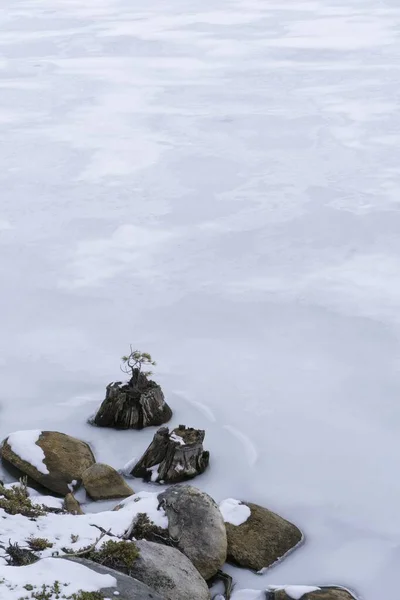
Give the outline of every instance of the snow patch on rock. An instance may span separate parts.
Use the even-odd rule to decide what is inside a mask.
[[[251,514],[250,508],[238,500],[231,498],[229,498],[224,500],[220,503],[219,508],[221,512],[225,522],[238,526],[246,522]]]
[[[39,439],[43,431],[37,430],[26,430],[24,431],[18,431],[9,435],[7,441],[14,453],[20,458],[34,467],[40,472],[44,474],[49,474],[49,471],[44,463],[45,455],[41,447],[36,444]]]

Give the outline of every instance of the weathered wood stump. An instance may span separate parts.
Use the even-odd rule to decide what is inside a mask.
[[[170,433],[168,427],[162,427],[156,433],[152,442],[131,472],[134,477],[141,477],[147,481],[163,483],[174,483],[190,479],[204,472],[209,463],[209,452],[203,450],[203,442],[206,431],[187,428],[183,425],[180,425]]]
[[[110,383],[106,389],[106,397],[92,421],[94,425],[119,429],[142,429],[148,426],[159,426],[169,421],[172,416],[172,412],[165,400],[160,386],[135,369],[132,378],[127,383],[116,382]]]

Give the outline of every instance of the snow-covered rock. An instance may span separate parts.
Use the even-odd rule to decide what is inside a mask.
[[[53,492],[64,495],[80,486],[83,471],[95,463],[95,458],[88,444],[80,440],[65,434],[53,431],[28,431],[20,431],[10,434],[3,442],[1,452],[2,458],[43,486]]]
[[[223,502],[221,506],[225,521],[228,543],[228,559],[238,565],[258,571],[271,565],[280,559],[299,544],[302,539],[302,533],[296,526],[274,513],[256,504],[244,502],[237,504],[232,498]]]

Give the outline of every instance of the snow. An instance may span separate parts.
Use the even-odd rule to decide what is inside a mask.
[[[175,433],[176,432],[172,432],[170,435],[170,439],[180,444],[181,445],[185,445],[185,442],[183,438]]]
[[[241,502],[235,499],[229,498],[220,503],[219,508],[222,514],[224,521],[232,524],[238,526],[246,522],[251,514],[250,508]]]
[[[27,430],[25,431],[17,431],[8,435],[8,443],[12,451],[24,461],[30,464],[40,472],[44,474],[50,473],[44,463],[45,455],[41,447],[36,443],[39,439],[42,431],[38,430]]]
[[[130,529],[138,514],[143,513],[147,514],[150,520],[160,527],[167,528],[168,520],[162,508],[158,509],[158,503],[157,494],[144,491],[124,499],[119,505],[119,510],[105,510],[95,513],[90,513],[82,515],[60,514],[49,513],[34,520],[29,519],[21,515],[8,515],[0,508],[0,543],[17,543],[26,547],[26,540],[31,537],[38,537],[48,539],[54,545],[39,553],[43,557],[51,557],[55,553],[64,554],[63,548],[72,548],[78,550],[84,547],[92,545],[100,535],[101,528],[111,534],[103,537],[101,543],[118,536],[122,536]],[[48,496],[30,496],[32,500],[49,507]],[[71,536],[78,536],[78,540],[74,543]]]
[[[128,461],[120,470],[120,474],[121,474],[126,477],[131,477],[131,474],[134,467],[137,464],[138,460],[135,456],[134,458]]]
[[[267,587],[267,591],[272,590],[270,591],[279,590],[284,590],[287,595],[294,600],[300,600],[305,594],[320,590],[320,588],[313,586],[295,585],[281,586],[271,585]]]
[[[159,474],[159,469],[160,463],[148,468],[148,472],[149,470],[151,472],[151,476],[150,480],[153,482],[156,482]]]
[[[97,591],[103,588],[116,587],[117,581],[113,576],[99,574],[80,564],[54,558],[46,558],[28,566],[20,567],[0,566],[0,596],[9,600],[18,600],[27,597],[27,591],[23,586],[32,585],[38,592],[43,585],[51,586],[57,581],[62,584],[62,593],[69,596],[82,590],[89,592]],[[57,594],[52,594],[49,600],[56,600]]]
[[[342,584],[366,600],[392,596],[398,586],[400,481],[397,476],[400,432],[400,227],[399,190],[400,114],[397,100],[400,70],[400,6],[398,0],[272,0],[186,1],[78,0],[2,0],[0,10],[1,47],[0,70],[0,275],[4,290],[0,297],[1,358],[0,439],[19,429],[59,430],[89,442],[98,460],[119,469],[133,456],[143,456],[155,429],[133,432],[91,427],[86,420],[104,398],[106,383],[120,379],[119,359],[133,344],[156,358],[155,376],[174,412],[174,423],[205,429],[211,466],[193,482],[219,501],[229,497],[255,502],[294,522],[305,534],[305,543],[262,576],[228,566],[239,589],[265,589],[269,583]],[[135,479],[135,492],[152,487]],[[110,508],[87,502],[85,511]]]

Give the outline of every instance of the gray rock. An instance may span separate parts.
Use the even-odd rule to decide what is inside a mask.
[[[210,600],[210,592],[205,581],[187,557],[178,550],[170,546],[166,546],[144,540],[136,541],[140,554],[130,568],[131,575],[155,590],[167,600]]]
[[[166,600],[165,596],[159,594],[145,584],[132,577],[86,559],[82,558],[70,557],[64,559],[73,561],[83,565],[98,573],[114,576],[117,581],[117,588],[103,588],[101,591],[105,597],[116,598],[119,600]],[[115,591],[119,592],[119,596],[114,596]]]
[[[158,495],[158,499],[168,518],[168,531],[171,538],[178,541],[177,546],[191,561],[206,581],[214,576],[226,561],[227,553],[227,536],[223,517],[217,505],[211,497],[193,486],[186,485],[169,487],[165,492]]]

